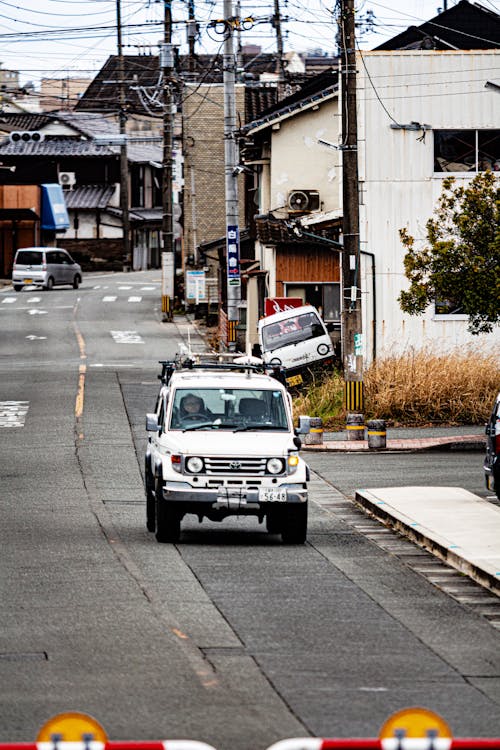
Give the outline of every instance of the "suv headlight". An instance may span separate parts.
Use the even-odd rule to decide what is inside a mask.
[[[192,456],[187,459],[185,464],[186,470],[190,473],[197,474],[203,471],[204,467],[204,463],[202,458],[196,456]]]
[[[284,469],[284,465],[282,460],[278,458],[272,458],[267,461],[266,469],[269,474],[276,475],[282,473]]]

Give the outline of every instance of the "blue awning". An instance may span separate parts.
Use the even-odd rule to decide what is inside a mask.
[[[70,225],[67,209],[62,188],[59,184],[41,184],[42,194],[42,219],[41,228],[46,230],[61,231],[68,229]]]

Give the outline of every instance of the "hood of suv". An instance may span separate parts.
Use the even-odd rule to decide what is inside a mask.
[[[185,455],[236,456],[244,455],[249,456],[285,456],[290,449],[296,450],[293,441],[293,436],[289,433],[258,431],[237,432],[221,430],[201,430],[203,431],[168,432],[168,446],[172,453],[180,453]]]

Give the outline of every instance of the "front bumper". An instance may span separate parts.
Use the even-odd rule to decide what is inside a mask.
[[[270,507],[276,507],[290,504],[305,503],[308,499],[308,489],[301,484],[285,484],[275,488],[288,491],[286,502],[260,502],[258,489],[253,489],[242,487],[227,487],[221,486],[214,488],[193,488],[189,483],[168,481],[163,484],[163,497],[166,502],[181,503],[194,508],[198,505],[209,506],[214,510],[234,510],[235,512],[243,510],[258,512]]]

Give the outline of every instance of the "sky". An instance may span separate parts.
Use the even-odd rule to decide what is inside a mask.
[[[0,62],[4,68],[19,71],[22,85],[31,80],[37,87],[41,77],[94,77],[108,57],[117,53],[116,17],[117,0],[23,0],[21,7],[15,0],[0,0]],[[337,0],[279,0],[285,51],[303,52],[321,50],[326,54],[335,54],[336,21],[333,12]],[[411,25],[418,25],[436,15],[446,0],[356,0],[357,18],[363,20],[369,10],[373,11],[375,23],[371,30],[357,29],[357,39],[360,49],[372,49]],[[123,30],[122,39],[124,54],[157,54],[159,42],[163,39],[164,3],[160,0],[120,0]],[[264,53],[276,51],[276,35],[269,21],[274,11],[274,0],[240,0],[240,16],[254,19],[241,34],[241,44],[258,44]],[[223,51],[223,38],[216,28],[210,28],[209,22],[222,17],[223,0],[194,0],[196,17],[201,29],[195,50],[200,54]],[[187,53],[186,34],[187,0],[172,0],[173,43],[179,45],[181,53]],[[479,0],[483,6],[500,13],[500,0]],[[459,0],[447,0],[448,8]]]

